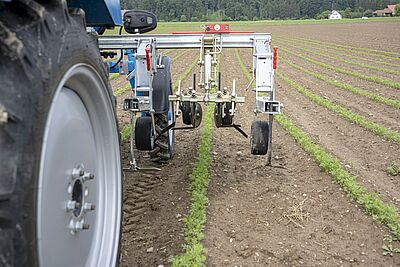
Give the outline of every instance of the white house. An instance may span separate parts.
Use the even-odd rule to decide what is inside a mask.
[[[342,15],[338,12],[339,11],[333,10],[329,16],[329,19],[342,19]]]

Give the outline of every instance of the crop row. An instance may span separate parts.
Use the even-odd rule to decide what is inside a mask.
[[[280,37],[273,40],[278,40],[278,42],[288,43],[292,44],[297,47],[306,47],[315,51],[319,51],[340,57],[351,59],[353,59],[358,62],[361,61],[365,61],[371,64],[385,66],[394,68],[399,70],[400,66],[398,63],[391,63],[384,59],[380,59],[379,57],[375,57],[371,55],[374,58],[368,58],[365,56],[360,57],[359,55],[355,55],[350,51],[346,50],[341,52],[342,51],[333,50],[328,47],[323,46],[315,44],[306,43],[293,37],[287,38],[289,37]]]
[[[400,84],[399,82],[395,82],[391,80],[380,78],[382,77],[372,76],[366,75],[358,72],[327,64],[317,60],[312,59],[289,50],[285,48],[281,48],[281,50],[293,56],[297,57],[314,64],[321,67],[341,73],[347,75],[357,78],[372,82],[386,86],[396,89],[400,89]]]
[[[281,73],[279,73],[278,77],[300,93],[302,94],[315,103],[326,108],[331,111],[335,113],[340,117],[350,122],[360,126],[377,135],[381,136],[390,141],[392,141],[400,144],[400,134],[396,131],[390,130],[385,127],[381,125],[371,121],[360,115],[351,111],[340,105],[336,104],[331,101],[320,96],[314,93],[310,90],[294,81],[290,79],[286,76]]]
[[[311,71],[303,67],[288,60],[281,60],[287,65],[309,75],[336,87],[342,89],[349,91],[353,93],[370,99],[379,103],[381,103],[394,108],[400,109],[400,101],[384,97],[375,93],[370,92],[361,88],[354,86],[350,84],[329,78],[329,77],[319,73]]]
[[[393,52],[381,50],[374,49],[368,48],[351,46],[347,45],[335,44],[318,40],[311,39],[299,37],[297,37],[297,38],[302,40],[311,42],[326,46],[333,47],[341,48],[353,51],[363,51],[374,54],[381,55],[387,55],[391,57],[392,58],[393,57],[400,58],[400,53]]]
[[[355,61],[353,61],[345,59],[345,57],[341,57],[333,56],[327,53],[322,53],[318,52],[314,49],[310,49],[302,47],[299,46],[292,42],[287,42],[285,39],[285,45],[293,49],[299,49],[303,51],[307,52],[313,55],[321,56],[323,58],[331,59],[338,62],[342,62],[348,64],[364,68],[382,72],[390,74],[399,75],[400,75],[400,70],[396,70],[390,69],[374,66],[370,64],[366,64]],[[286,45],[289,44],[291,45]]]
[[[208,187],[210,179],[210,175],[209,170],[212,159],[211,153],[212,147],[212,134],[214,109],[215,103],[207,105],[207,110],[203,122],[202,130],[200,138],[200,143],[198,147],[198,155],[191,176],[191,206],[188,214],[184,219],[184,236],[185,238],[184,253],[176,256],[172,258],[172,266],[180,267],[183,266],[205,266],[205,262],[206,258],[204,254],[204,249],[201,242],[204,238],[204,234],[203,231],[206,220],[206,208],[208,201]],[[217,70],[219,70],[220,60],[220,54],[218,58]]]
[[[275,116],[276,120],[281,126],[285,130],[289,133],[300,146],[310,155],[314,158],[324,172],[328,173],[347,193],[355,201],[363,205],[365,212],[370,215],[376,220],[385,225],[398,237],[400,237],[400,225],[399,210],[394,206],[383,201],[374,193],[369,191],[361,185],[357,183],[356,178],[349,173],[341,166],[340,161],[328,152],[320,145],[314,142],[309,135],[296,126],[289,118],[282,113]],[[250,81],[252,78],[249,72],[236,50],[237,59],[244,75]]]
[[[331,49],[339,51],[351,51],[352,54],[356,54],[364,56],[376,56],[380,58],[384,58],[388,60],[400,61],[400,54],[396,53],[393,54],[395,55],[390,55],[384,53],[393,53],[391,52],[387,52],[379,50],[373,50],[381,52],[380,54],[374,52],[362,50],[368,48],[357,48],[349,46],[349,47],[341,45],[327,43],[315,40],[311,40],[304,38],[298,37],[294,37],[296,38],[291,38],[305,43],[311,44],[314,46],[319,46],[328,47]]]

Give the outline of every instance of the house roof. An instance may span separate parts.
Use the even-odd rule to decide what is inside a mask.
[[[388,6],[384,9],[390,9],[394,14],[395,10],[396,5],[386,5]]]

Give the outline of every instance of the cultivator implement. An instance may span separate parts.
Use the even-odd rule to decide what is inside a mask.
[[[162,155],[152,157],[156,161],[165,161],[173,157],[174,147],[174,131],[182,129],[192,129],[197,127],[201,124],[202,114],[202,107],[200,103],[215,103],[214,119],[216,127],[231,127],[236,129],[247,138],[247,134],[233,120],[238,104],[245,102],[245,97],[237,95],[236,80],[222,86],[221,73],[217,68],[219,57],[225,49],[238,48],[247,48],[253,50],[253,67],[252,71],[253,79],[248,88],[254,83],[255,101],[255,114],[267,114],[269,119],[252,122],[250,142],[252,154],[261,155],[268,154],[268,163],[270,163],[271,155],[272,129],[273,115],[280,113],[280,103],[275,98],[275,88],[274,83],[277,55],[277,50],[271,48],[271,35],[266,33],[234,32],[229,31],[229,25],[205,25],[204,31],[167,34],[145,34],[100,36],[99,41],[99,48],[104,51],[122,51],[120,61],[109,63],[111,72],[127,73],[127,78],[130,82],[132,89],[132,95],[124,100],[124,110],[131,113],[131,153],[132,159],[129,170],[139,170],[133,151],[134,142],[137,149],[150,151],[150,156],[163,147]],[[193,75],[193,84],[187,88],[182,88],[180,80],[177,87],[172,89],[170,77],[170,59],[161,53],[159,49],[198,49],[198,72]],[[176,120],[180,115],[186,127],[176,127]],[[139,27],[129,28],[128,24],[128,32],[141,33],[143,28]],[[138,14],[127,14],[131,18],[137,16],[146,18],[146,12]]]

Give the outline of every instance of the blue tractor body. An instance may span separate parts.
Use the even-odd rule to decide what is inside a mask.
[[[67,2],[69,7],[81,8],[85,11],[86,17],[86,22],[87,26],[95,27],[96,26],[104,26],[109,27],[122,25],[122,17],[121,13],[120,0],[71,0]]]

